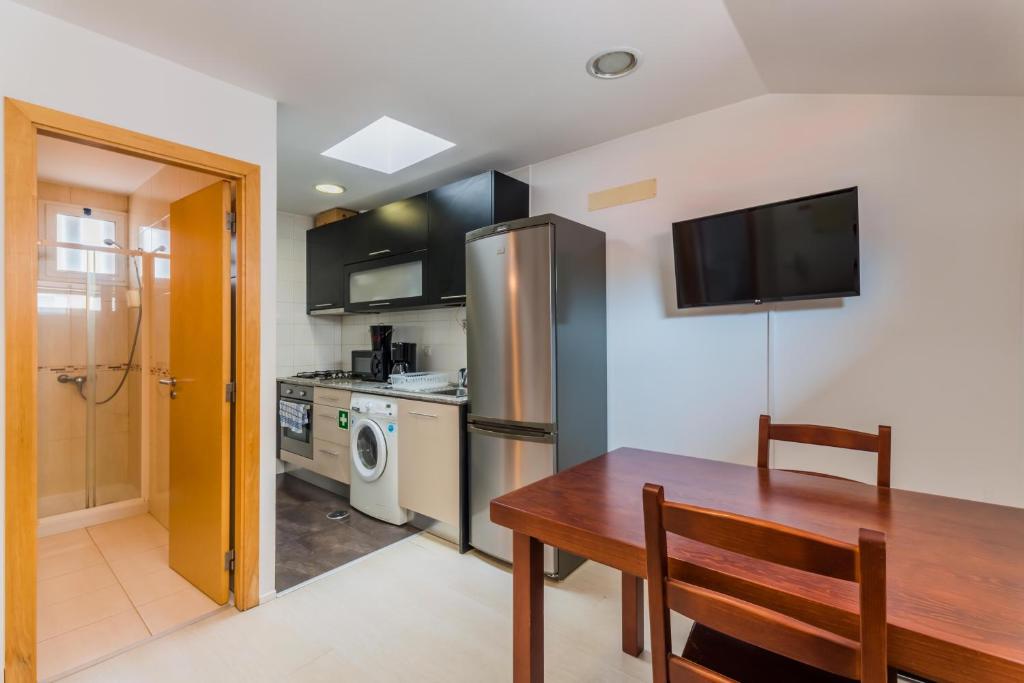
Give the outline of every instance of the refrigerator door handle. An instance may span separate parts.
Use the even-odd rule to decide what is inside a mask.
[[[519,430],[503,429],[492,427],[484,427],[471,423],[466,425],[468,431],[485,435],[503,438],[507,438],[538,443],[555,443],[555,434],[549,433],[542,433],[532,434]]]

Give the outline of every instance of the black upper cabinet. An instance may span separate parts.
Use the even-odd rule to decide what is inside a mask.
[[[428,303],[436,305],[463,303],[466,294],[465,273],[465,234],[473,230],[500,222],[527,217],[529,213],[529,192],[526,184],[497,172],[490,171],[437,188],[429,193],[428,288]]]
[[[379,258],[395,256],[426,248],[428,232],[428,199],[426,193],[417,196],[394,202],[361,214],[355,218],[362,219],[354,226],[355,232],[345,250],[345,263],[354,263]]]
[[[311,313],[343,308],[348,311],[377,310],[458,304],[465,300],[465,235],[476,228],[529,216],[529,190],[526,184],[494,171],[490,171],[314,229],[307,231],[307,311]],[[347,276],[355,276],[392,265],[408,264],[422,262],[422,294],[396,297],[388,300],[349,301]]]
[[[307,312],[312,312],[342,308],[344,304],[344,285],[342,277],[344,233],[343,220],[306,231],[307,301]]]

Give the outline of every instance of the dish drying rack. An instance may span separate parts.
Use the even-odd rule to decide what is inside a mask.
[[[391,385],[394,389],[399,390],[418,392],[428,392],[446,388],[449,383],[447,374],[442,372],[414,372],[410,373],[394,374],[390,376]]]

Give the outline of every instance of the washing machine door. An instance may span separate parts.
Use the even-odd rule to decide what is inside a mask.
[[[353,468],[363,481],[372,482],[378,479],[383,473],[386,466],[387,456],[387,446],[385,436],[379,425],[371,420],[361,420],[355,425],[351,452]]]

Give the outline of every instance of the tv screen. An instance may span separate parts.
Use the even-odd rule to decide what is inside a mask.
[[[678,308],[732,304],[854,296],[859,295],[858,193],[856,187],[673,223],[673,232],[677,301]]]

